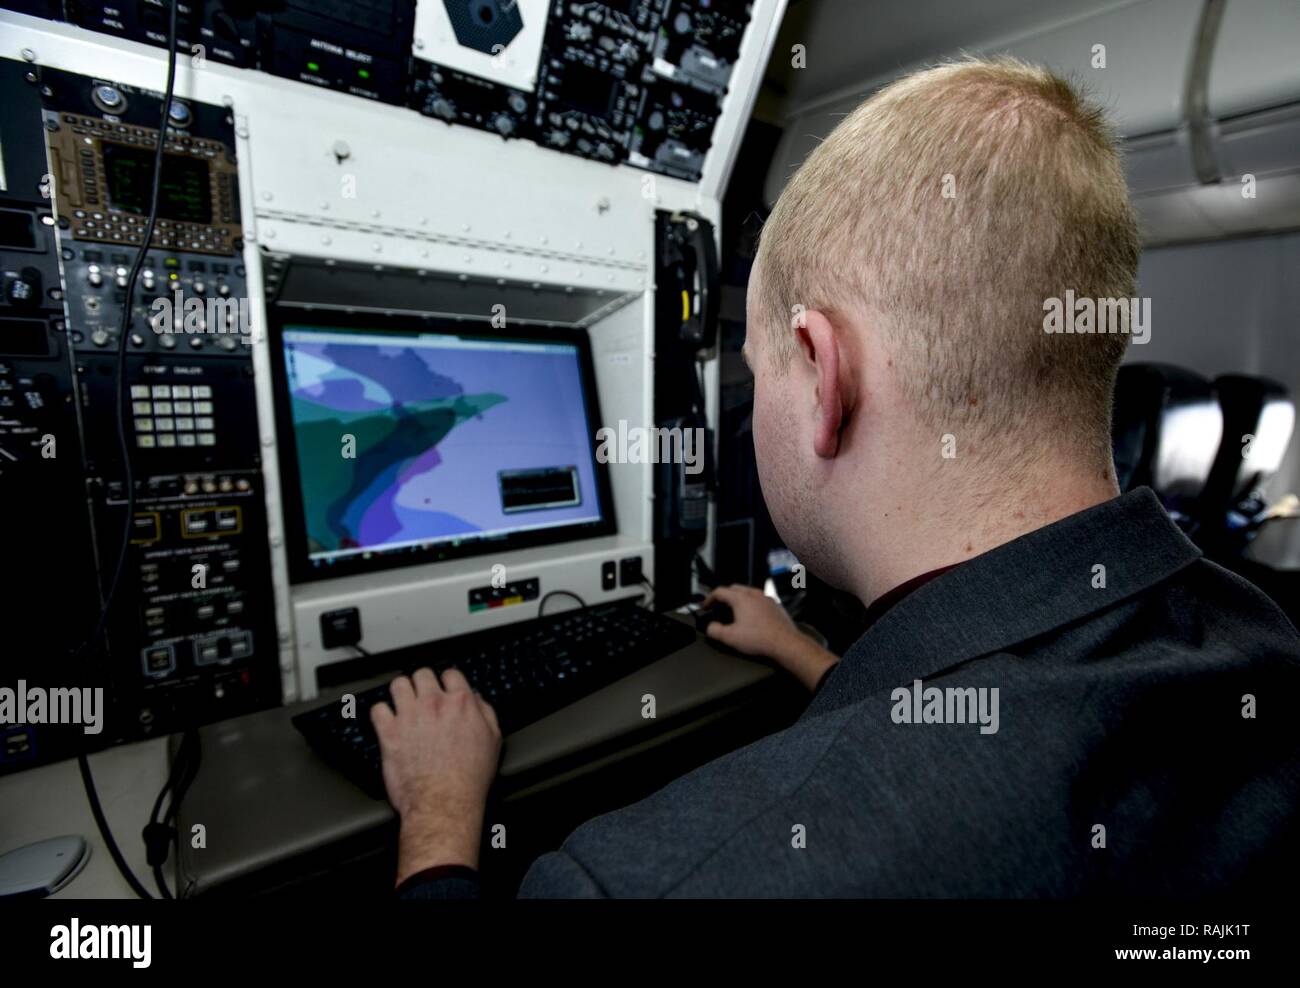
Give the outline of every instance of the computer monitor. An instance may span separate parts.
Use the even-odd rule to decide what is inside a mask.
[[[605,535],[615,531],[607,469],[595,454],[599,416],[589,344],[583,330],[492,331],[491,327],[399,316],[363,316],[275,310],[271,326],[282,483],[291,580],[299,582]]]

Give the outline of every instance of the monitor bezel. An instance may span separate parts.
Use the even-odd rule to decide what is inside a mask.
[[[343,312],[271,306],[268,312],[268,346],[271,362],[281,502],[290,583],[297,584],[336,579],[361,574],[442,563],[489,554],[568,543],[617,534],[617,520],[607,464],[599,460],[597,432],[602,422],[590,341],[586,329],[522,326],[495,330],[487,319],[478,321],[407,314]],[[373,331],[376,335],[438,335],[486,341],[552,343],[576,346],[595,475],[596,492],[601,516],[599,520],[517,532],[501,536],[361,553],[318,563],[310,559],[295,431],[292,422],[283,335],[286,327],[353,332]]]

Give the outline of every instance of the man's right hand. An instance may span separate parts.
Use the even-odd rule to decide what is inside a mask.
[[[798,629],[780,604],[756,588],[740,585],[732,585],[714,589],[704,602],[704,607],[718,601],[729,606],[734,616],[732,623],[711,622],[706,629],[706,635],[743,653],[771,658],[793,675],[811,691],[815,688],[827,670],[838,662],[838,657],[815,643]]]

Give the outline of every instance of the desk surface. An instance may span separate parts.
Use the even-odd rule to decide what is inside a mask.
[[[386,801],[372,799],[342,777],[309,748],[291,722],[293,715],[345,693],[389,680],[390,675],[326,693],[312,702],[257,713],[202,729],[203,768],[183,804],[179,831],[181,884],[192,892],[203,891],[387,824],[394,816]],[[587,766],[617,758],[621,740],[631,749],[654,743],[656,724],[681,726],[696,711],[702,712],[774,675],[772,666],[723,651],[701,638],[691,644],[505,738],[500,781],[517,792],[546,785],[549,766],[568,779],[585,771],[578,754],[600,750],[606,754]],[[207,847],[195,850],[187,838],[195,824],[203,824]],[[649,722],[642,714],[646,693],[655,697],[656,718]]]

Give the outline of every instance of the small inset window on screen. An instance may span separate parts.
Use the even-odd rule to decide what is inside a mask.
[[[504,471],[497,472],[501,495],[502,511],[506,513],[578,506],[581,502],[577,466],[570,465],[559,467]]]

